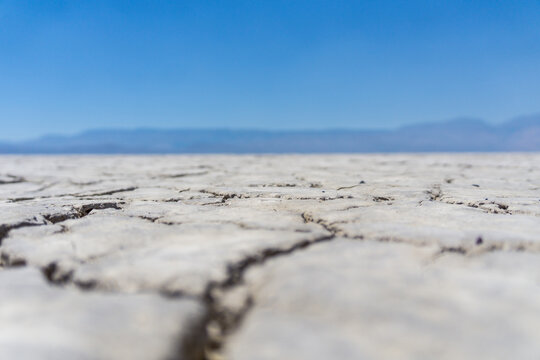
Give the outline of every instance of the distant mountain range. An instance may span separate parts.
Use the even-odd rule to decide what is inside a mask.
[[[431,152],[482,152],[505,151],[540,151],[540,116],[513,120],[499,125],[490,125],[480,120],[468,119],[455,120],[438,123],[427,123],[404,127],[394,130],[325,130],[285,131],[243,130],[229,130],[225,129],[203,130],[174,129],[170,130],[146,129],[124,130],[91,130],[72,136],[46,136],[32,140],[14,143],[0,142],[0,153],[7,154],[80,154],[84,153],[99,154],[143,154],[188,153],[314,153]]]

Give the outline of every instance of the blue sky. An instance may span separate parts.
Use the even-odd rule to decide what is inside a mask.
[[[468,116],[498,122],[517,116],[540,112],[540,1],[441,1],[321,1],[315,0],[223,1],[45,1],[0,0],[0,139],[21,139],[49,133],[74,133],[85,129],[110,127],[119,128],[151,127],[299,129],[346,128],[389,128],[407,124]]]

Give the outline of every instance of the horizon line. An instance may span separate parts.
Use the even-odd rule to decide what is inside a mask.
[[[466,122],[480,123],[492,127],[500,127],[515,121],[531,119],[540,119],[540,112],[526,115],[521,115],[499,122],[490,121],[479,117],[467,116],[462,116],[450,118],[444,120],[430,121],[425,121],[399,125],[390,127],[335,127],[313,128],[268,128],[246,127],[228,127],[224,126],[214,127],[168,127],[160,126],[154,127],[150,126],[124,127],[100,127],[83,129],[75,132],[63,133],[53,132],[26,138],[11,139],[0,138],[0,143],[7,144],[14,144],[29,141],[33,141],[45,138],[56,137],[60,138],[76,136],[91,132],[110,131],[110,132],[119,131],[209,131],[253,132],[276,133],[290,133],[309,132],[318,133],[322,132],[347,131],[384,132],[395,131],[417,126],[430,125],[440,125],[468,121]]]

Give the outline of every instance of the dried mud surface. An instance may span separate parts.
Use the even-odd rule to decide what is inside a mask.
[[[183,359],[187,360],[250,359],[540,359],[540,154],[406,155],[168,156],[0,156],[0,359]]]

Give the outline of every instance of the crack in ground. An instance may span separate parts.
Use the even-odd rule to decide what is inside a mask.
[[[46,225],[46,223],[45,222],[41,223],[37,221],[37,218],[34,218],[35,223],[28,220],[13,224],[4,224],[0,225],[0,246],[2,245],[2,241],[6,238],[11,230],[25,227]]]
[[[217,359],[226,344],[227,339],[242,323],[255,303],[253,294],[245,295],[243,304],[238,308],[232,309],[224,304],[224,298],[227,293],[244,285],[244,276],[250,268],[261,265],[274,258],[289,255],[295,252],[303,250],[319,242],[331,241],[338,236],[348,238],[363,239],[362,235],[352,237],[334,224],[320,218],[316,218],[311,214],[304,212],[300,215],[304,223],[315,223],[324,228],[329,234],[310,240],[303,240],[285,248],[267,248],[245,257],[241,260],[228,265],[225,279],[221,281],[213,281],[208,283],[202,297],[198,298],[206,308],[206,313],[203,318],[189,326],[188,331],[179,340],[177,352],[171,359],[208,360]],[[93,210],[110,209],[120,209],[119,203],[115,202],[88,204],[73,209],[73,212],[66,214],[53,214],[43,215],[45,223],[33,223],[23,222],[13,225],[0,225],[0,239],[5,238],[11,229],[27,226],[37,226],[49,223],[55,224],[70,219],[85,217]],[[96,281],[81,282],[73,280],[73,272],[63,270],[59,264],[53,262],[41,268],[44,277],[51,284],[63,286],[71,284],[83,290],[90,290],[96,287]],[[485,245],[483,239],[477,238],[475,251],[464,246],[450,247],[440,247],[439,251],[434,258],[450,253],[458,254],[466,256],[476,253],[504,250],[507,244]],[[6,263],[10,266],[26,266],[26,261],[19,259],[1,258],[0,263]],[[233,193],[213,193],[217,197],[221,197],[220,204],[238,196]],[[388,238],[373,239],[382,242],[387,241],[411,244],[405,240],[399,240]],[[442,193],[436,191],[431,194],[434,201],[441,201]],[[515,251],[525,251],[528,246],[521,244],[514,246]],[[373,201],[390,201],[392,198],[380,197]],[[187,294],[171,294],[176,297],[183,297]],[[145,218],[149,221],[156,221],[156,218]]]
[[[0,224],[0,251],[3,240],[8,237],[10,231],[16,229],[34,226],[41,226],[60,223],[67,220],[74,219],[79,219],[88,215],[94,210],[99,210],[112,209],[121,210],[120,202],[106,202],[102,203],[94,203],[73,207],[69,212],[63,213],[53,213],[40,215],[44,221],[41,221],[36,217],[13,224]],[[12,259],[8,254],[1,252],[0,259],[0,266],[5,268],[10,267],[18,267],[26,265],[26,260],[19,258]],[[55,263],[51,268],[47,269],[52,264],[50,264],[41,269],[47,279],[54,283],[52,275],[57,273],[57,267]],[[60,284],[64,283],[64,275],[57,277],[62,279],[56,282]],[[64,232],[68,230],[64,227],[62,230]],[[86,284],[82,284],[83,289]]]
[[[320,218],[315,219],[313,215],[306,212],[305,212],[301,214],[302,220],[303,218],[304,223],[314,223],[318,224],[324,228],[325,230],[329,232],[335,236],[337,235],[342,236],[344,235],[343,230],[342,230],[330,223]]]
[[[521,212],[517,211],[515,212],[509,209],[509,205],[502,203],[494,201],[490,201],[486,198],[485,200],[481,201],[465,202],[458,200],[446,199],[439,185],[434,185],[432,188],[426,191],[428,195],[430,201],[436,201],[447,204],[454,205],[460,205],[481,210],[487,213],[498,214],[506,214],[511,215],[515,213],[519,213],[529,215],[539,216],[538,214]],[[420,205],[422,202],[420,200]]]
[[[53,195],[38,196],[32,197],[27,197],[11,198],[7,200],[10,202],[19,202],[31,200],[56,198],[69,197],[83,198],[90,197],[104,196],[119,193],[133,191],[137,189],[137,187],[129,187],[127,188],[117,189],[105,192],[97,193],[86,194],[76,193],[63,194]]]
[[[170,179],[187,177],[194,176],[201,176],[209,174],[209,171],[204,171],[202,172],[192,173],[186,172],[188,173],[181,173],[166,175],[162,175],[154,177],[152,178],[155,179],[160,179],[158,178],[166,179]]]
[[[357,184],[349,186],[345,186],[339,187],[336,189],[337,191],[341,190],[352,189],[362,185],[366,183],[364,182],[366,181],[362,180]]]
[[[128,188],[124,188],[112,190],[104,192],[87,194],[74,194],[71,196],[82,197],[90,197],[105,196],[123,192],[129,192],[133,191],[137,189],[137,187],[126,187]]]
[[[50,223],[55,224],[71,219],[79,219],[89,215],[91,211],[96,210],[113,209],[120,210],[121,208],[118,202],[108,202],[104,203],[100,203],[88,204],[77,207],[73,207],[72,212],[41,215]]]
[[[469,257],[482,255],[493,252],[505,251],[510,252],[533,252],[535,253],[540,252],[540,244],[531,242],[514,244],[505,242],[485,244],[482,237],[478,237],[472,246],[461,245],[455,246],[441,246],[439,251],[434,254],[432,258],[432,262],[447,254],[454,254]]]
[[[179,351],[172,359],[206,360],[221,359],[220,351],[222,351],[227,338],[239,327],[254,304],[254,299],[252,295],[248,294],[239,310],[233,310],[224,305],[222,300],[225,294],[243,285],[245,273],[252,267],[262,265],[271,259],[291,254],[308,248],[318,243],[332,241],[337,236],[332,228],[321,222],[316,221],[305,213],[301,213],[302,219],[306,222],[313,222],[322,226],[329,234],[310,240],[303,240],[285,248],[266,248],[254,254],[246,256],[241,260],[228,265],[226,278],[221,281],[211,281],[206,288],[202,300],[206,307],[206,314],[199,324],[195,324],[191,332],[181,338],[178,345]]]
[[[19,183],[27,182],[27,180],[23,177],[22,177],[8,174],[4,176],[10,179],[8,180],[4,180],[0,179],[0,185],[14,184]]]
[[[302,216],[305,222],[313,222],[319,224],[335,235],[346,239],[355,240],[367,240],[385,243],[389,243],[404,244],[418,247],[435,246],[439,249],[433,255],[431,260],[434,261],[447,254],[456,254],[466,256],[477,256],[493,252],[503,251],[512,252],[529,252],[536,253],[540,252],[540,243],[530,241],[513,243],[504,241],[487,243],[482,236],[476,237],[469,245],[465,244],[456,246],[447,246],[428,241],[416,242],[412,242],[406,239],[393,236],[388,236],[366,237],[363,234],[355,235],[348,234],[345,230],[339,228],[336,224],[347,222],[329,222],[321,218],[315,219],[312,214],[303,213]]]
[[[285,187],[287,188],[291,188],[299,186],[298,184],[294,183],[272,183],[268,184],[249,184],[248,187],[257,188],[276,187],[281,188]]]
[[[58,184],[60,182],[56,181],[58,182],[54,182],[47,184],[43,185],[39,188],[30,192],[34,193],[38,193],[45,190],[50,188]]]
[[[510,210],[508,205],[501,203],[493,201],[478,201],[465,203],[458,200],[454,200],[444,199],[439,201],[447,204],[458,205],[463,205],[472,208],[476,208],[481,210],[487,213],[500,214],[507,214],[512,215],[514,212]],[[494,206],[488,206],[492,204]]]
[[[232,198],[243,199],[266,198],[288,200],[301,200],[324,201],[330,201],[342,199],[352,199],[355,197],[351,195],[323,196],[299,197],[283,194],[268,194],[264,193],[260,194],[240,194],[232,192],[218,192],[204,189],[197,191],[204,194],[209,194],[217,198],[221,197],[221,204]],[[219,201],[214,203],[208,203],[202,205],[212,205],[219,204]],[[324,189],[322,192],[325,193]]]
[[[430,202],[431,201],[441,201],[443,195],[440,185],[435,185],[430,189],[425,192],[428,194]]]
[[[336,233],[336,229],[322,221],[313,220],[313,216],[303,213],[301,218],[306,222],[313,222],[322,226],[329,234],[310,240],[303,240],[285,248],[267,248],[245,257],[241,260],[228,265],[226,278],[220,282],[212,281],[207,284],[202,298],[198,298],[207,309],[204,317],[190,326],[187,333],[181,337],[178,350],[175,359],[205,360],[216,359],[217,353],[222,349],[228,335],[238,328],[254,303],[252,295],[246,296],[243,304],[239,309],[233,310],[223,305],[222,300],[226,293],[244,284],[244,275],[251,267],[264,264],[268,260],[281,256],[285,256],[309,247],[317,243],[334,240]],[[82,205],[65,214],[50,214],[42,215],[45,221],[41,223],[31,223],[26,221],[11,225],[2,225],[2,238],[6,237],[11,229],[19,228],[27,226],[36,226],[60,223],[70,219],[81,218],[88,215],[92,210],[113,209],[120,209],[117,202],[107,202]],[[60,286],[71,284],[82,290],[93,290],[97,284],[95,280],[83,282],[74,279],[72,270],[65,270],[56,262],[52,262],[40,268],[44,277],[49,284]],[[27,266],[25,259],[10,259],[5,253],[0,260],[2,264],[10,267]],[[179,294],[172,295],[183,297],[187,294]]]

